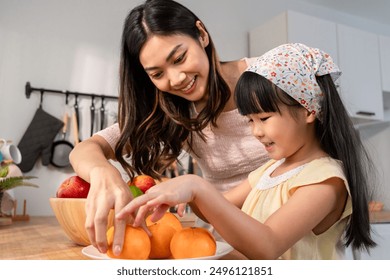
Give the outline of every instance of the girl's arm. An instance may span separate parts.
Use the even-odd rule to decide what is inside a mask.
[[[111,209],[115,209],[116,212],[123,208],[132,198],[131,194],[127,185],[117,168],[112,165],[107,159],[114,159],[114,152],[106,140],[98,134],[92,137],[79,143],[73,150],[70,155],[71,164],[78,176],[89,182],[91,186],[87,199],[86,206],[86,229],[92,245],[98,248],[100,252],[105,253],[107,250],[107,242],[106,235],[108,214]],[[123,243],[126,222],[122,220],[115,222],[115,242],[121,247]]]
[[[250,185],[248,180],[246,179],[241,183],[237,186],[224,193],[223,194],[224,197],[234,205],[239,208],[241,209],[242,206],[245,200],[251,189]],[[208,222],[206,218],[200,211],[196,205],[191,202],[189,203],[194,213],[205,222]]]
[[[237,207],[241,209],[242,206],[246,198],[251,190],[251,188],[248,178],[241,183],[237,186],[231,189],[223,194],[225,198]]]
[[[341,179],[329,179],[322,183],[298,188],[287,203],[273,214],[263,223],[251,217],[232,204],[211,185],[200,177],[193,175],[186,175],[172,179],[153,188],[146,194],[137,198],[131,202],[117,215],[117,219],[123,219],[128,215],[138,211],[134,224],[138,226],[149,209],[155,209],[154,215],[157,220],[165,213],[158,211],[160,205],[175,205],[179,203],[192,201],[223,238],[236,249],[251,259],[276,259],[305,235],[318,228],[324,231],[339,218],[345,203],[346,195],[346,189]],[[327,222],[327,227],[323,225],[323,220]]]

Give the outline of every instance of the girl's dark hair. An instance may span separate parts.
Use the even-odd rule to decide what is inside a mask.
[[[346,109],[343,104],[336,87],[330,75],[318,76],[316,78],[324,96],[321,106],[322,110],[322,122],[316,120],[315,127],[316,131],[316,135],[320,142],[322,149],[331,157],[342,162],[345,175],[349,185],[352,202],[352,214],[349,220],[345,234],[345,247],[350,245],[355,249],[368,249],[376,245],[372,239],[370,233],[370,225],[368,207],[368,202],[372,194],[368,191],[374,189],[373,181],[375,172],[373,163],[363,145],[358,133],[355,129]],[[252,72],[244,72],[238,81],[235,92],[235,100],[239,111],[242,115],[255,114],[262,112],[280,112],[279,107],[280,104],[288,105],[291,113],[296,110],[294,108],[303,108],[300,104],[286,93],[271,82],[262,76]]]
[[[200,19],[188,9],[175,1],[165,0],[148,0],[143,4],[136,7],[130,12],[125,21],[122,35],[120,69],[120,91],[118,107],[118,121],[121,133],[120,138],[115,148],[115,156],[131,178],[137,174],[144,173],[160,179],[161,174],[180,154],[184,144],[190,138],[190,134],[194,132],[201,134],[201,130],[209,124],[216,125],[216,120],[231,95],[227,84],[222,78],[218,68],[218,58],[211,37],[208,45],[205,49],[210,65],[208,80],[208,102],[196,119],[191,119],[191,102],[177,96],[161,91],[154,86],[139,60],[140,51],[149,37],[155,35],[165,36],[178,35],[185,35],[199,41],[200,33],[195,23]],[[191,144],[189,140],[189,148]]]

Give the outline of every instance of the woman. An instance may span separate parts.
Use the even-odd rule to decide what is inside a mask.
[[[86,210],[87,214],[86,227],[92,244],[104,253],[107,249],[106,230],[108,212],[113,207],[117,213],[132,199],[130,192],[120,173],[108,160],[113,159],[118,161],[132,178],[136,174],[143,173],[159,178],[164,170],[177,159],[183,149],[189,152],[197,161],[204,177],[220,191],[224,192],[244,180],[251,170],[269,160],[264,148],[252,135],[247,120],[238,113],[232,94],[239,76],[249,65],[252,60],[246,59],[222,63],[218,59],[212,40],[206,28],[196,15],[180,4],[173,1],[159,0],[150,0],[132,10],[125,21],[123,30],[120,71],[120,90],[118,124],[112,126],[76,146],[70,157],[72,165],[78,175],[92,184],[87,200]],[[119,253],[122,247],[125,221],[115,220],[114,253]]]

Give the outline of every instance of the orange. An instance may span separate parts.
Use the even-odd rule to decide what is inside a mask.
[[[177,231],[181,230],[183,228],[180,221],[173,213],[167,212],[166,212],[163,217],[159,220],[155,222],[152,222],[150,217],[149,215],[146,219],[146,225],[149,226],[155,223],[163,223],[168,225],[172,227]]]
[[[177,259],[196,258],[202,257],[211,256],[215,255],[216,251],[216,242],[214,238],[211,233],[207,230],[203,228],[195,227],[187,227],[175,233],[171,240],[170,247],[173,259]]]
[[[149,257],[151,259],[165,259],[171,257],[170,244],[171,240],[176,231],[174,228],[167,224],[161,223],[154,223],[148,227],[153,236],[150,237],[151,245],[151,251]]]
[[[117,256],[113,254],[112,246],[114,234],[114,226],[109,228],[106,234],[109,248],[108,247],[107,255],[112,258],[130,259],[143,260],[148,259],[151,249],[151,242],[149,237],[147,233],[142,228],[136,227],[132,227],[131,225],[127,225],[125,231],[125,235],[123,248],[121,254]]]

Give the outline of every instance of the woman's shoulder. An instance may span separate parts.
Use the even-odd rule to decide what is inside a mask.
[[[246,68],[248,67],[255,62],[258,57],[244,57],[239,59],[231,61],[221,62],[222,65],[232,65],[237,64],[242,66]]]
[[[104,138],[109,144],[114,151],[115,147],[115,146],[119,139],[120,135],[120,130],[119,125],[118,123],[114,123],[106,128],[95,133],[95,135],[98,135]]]
[[[244,60],[246,63],[247,67],[251,66],[256,61],[258,57],[245,57],[241,59]]]

